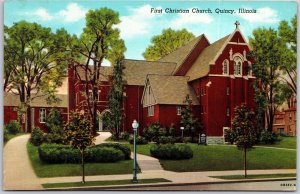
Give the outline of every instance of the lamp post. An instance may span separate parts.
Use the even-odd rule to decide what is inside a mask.
[[[184,127],[183,126],[181,127],[180,128],[182,132],[182,137],[183,139],[183,135]]]
[[[138,182],[136,174],[136,135],[137,129],[139,125],[137,121],[135,119],[132,124],[133,129],[134,133],[134,140],[133,145],[134,143],[134,157],[133,172],[133,176],[132,183],[136,183]]]

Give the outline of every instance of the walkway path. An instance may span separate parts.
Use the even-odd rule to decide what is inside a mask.
[[[28,133],[27,135],[23,135],[12,139],[6,144],[4,148],[3,159],[3,189],[8,190],[37,190],[42,189],[39,178],[35,174],[32,168],[27,152],[26,145],[30,136]]]
[[[163,170],[163,169],[160,164],[158,159],[151,157],[139,154],[137,154],[137,162],[142,172],[148,171],[151,170]],[[109,138],[111,135],[111,133],[109,132],[98,132],[100,134],[96,138],[95,144],[107,143],[104,141]],[[133,152],[131,156],[133,159]]]

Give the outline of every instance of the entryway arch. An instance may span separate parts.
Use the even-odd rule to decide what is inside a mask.
[[[103,122],[103,118],[104,114],[110,113],[110,110],[108,109],[103,110],[101,113],[98,111],[97,112],[98,127],[99,132],[100,131],[104,131],[105,130],[105,126],[106,126]]]

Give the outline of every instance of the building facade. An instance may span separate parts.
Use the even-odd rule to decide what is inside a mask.
[[[168,127],[174,125],[178,132],[180,131],[181,109],[188,94],[192,102],[192,109],[195,117],[203,124],[208,143],[223,143],[224,139],[224,129],[231,127],[231,123],[234,116],[234,109],[244,103],[251,109],[255,109],[254,96],[254,91],[252,85],[255,78],[252,74],[251,69],[252,62],[247,58],[250,48],[239,28],[237,23],[235,30],[230,34],[212,43],[211,44],[204,34],[199,36],[185,45],[157,61],[150,61],[125,59],[122,63],[124,67],[123,74],[124,85],[123,92],[124,98],[123,107],[124,117],[122,125],[122,131],[132,132],[131,125],[135,118],[140,124],[139,133],[146,127],[153,122],[160,122],[163,126]],[[69,65],[68,72],[67,112],[75,111],[86,112],[87,108],[85,91],[86,81],[84,78],[84,69],[76,69],[81,67],[74,65]],[[112,67],[101,67],[101,82],[99,86],[97,106],[98,116],[98,124],[99,130],[105,129],[105,124],[102,120],[103,115],[108,112],[108,94],[112,86]]]
[[[252,74],[251,69],[252,62],[247,57],[250,49],[237,24],[236,29],[230,34],[211,44],[204,34],[199,36],[187,44],[179,48],[173,52],[157,61],[149,61],[125,59],[123,62],[124,70],[124,102],[123,106],[124,118],[122,130],[131,132],[131,122],[135,119],[140,123],[139,132],[153,122],[159,122],[164,126],[169,128],[172,123],[179,132],[181,116],[180,112],[185,100],[187,94],[189,95],[192,101],[194,115],[204,125],[204,129],[207,136],[208,143],[222,143],[224,140],[224,129],[231,127],[231,123],[234,116],[234,109],[244,103],[251,109],[255,109],[254,92],[252,85],[255,78]],[[80,73],[77,76],[74,70],[74,66],[70,66],[68,71],[69,83],[69,110],[84,111],[84,80],[79,79]],[[111,67],[102,67],[103,76],[99,91],[99,100],[98,104],[99,120],[99,129],[102,130],[105,124],[101,121],[101,115],[108,111],[107,104],[108,100],[107,95],[111,87],[111,79],[112,71]]]

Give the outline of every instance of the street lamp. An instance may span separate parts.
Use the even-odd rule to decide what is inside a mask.
[[[182,132],[182,137],[183,139],[183,135],[184,127],[183,126],[181,127],[180,128]]]
[[[138,182],[136,174],[136,135],[137,129],[139,126],[138,122],[135,119],[132,124],[133,129],[134,133],[134,143],[133,141],[134,147],[134,157],[133,172],[133,176],[132,183],[136,183]]]

